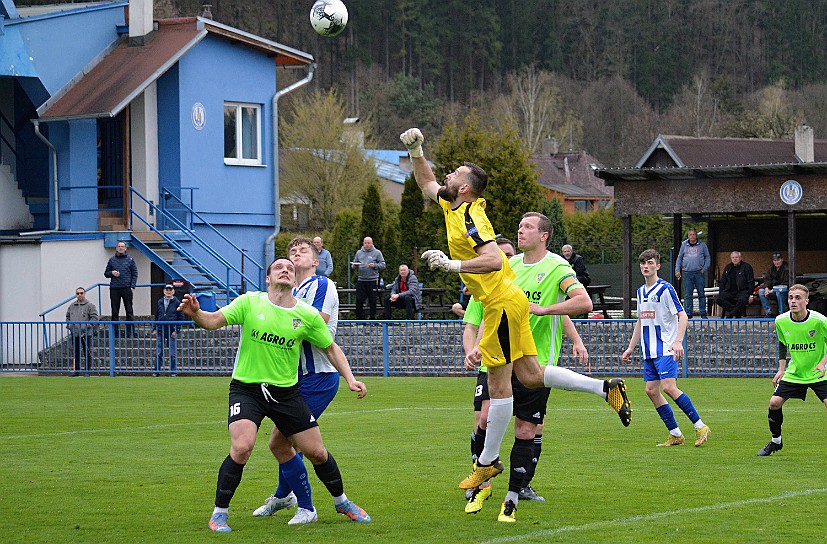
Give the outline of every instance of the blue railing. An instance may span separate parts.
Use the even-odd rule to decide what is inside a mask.
[[[137,197],[153,210],[157,217],[163,217],[167,227],[171,224],[182,231],[186,232],[190,240],[215,259],[224,269],[226,277],[222,279],[204,266],[176,240],[158,229],[134,210],[134,206],[130,207],[131,216],[141,221],[181,255],[190,262],[199,266],[199,270],[203,275],[222,287],[228,294],[228,298],[233,298],[239,294],[231,280],[231,275],[235,274],[255,290],[261,289],[261,278],[263,278],[263,266],[247,256],[245,251],[240,248],[201,217],[198,213],[190,208],[189,212],[204,222],[206,226],[217,234],[239,255],[239,262],[250,262],[256,271],[255,280],[241,270],[241,265],[236,266],[227,260],[224,256],[198,236],[195,231],[189,228],[170,213],[164,211],[135,190],[131,189],[132,198]],[[186,206],[182,201],[167,191],[163,191],[183,205]]]
[[[336,340],[345,352],[356,376],[432,376],[469,375],[464,369],[461,342],[462,322],[429,320],[422,321],[340,321]],[[778,350],[772,319],[709,319],[690,321],[685,340],[685,356],[681,363],[681,376],[773,376],[777,368]],[[73,368],[72,343],[68,335],[66,321],[48,322],[0,322],[0,372],[26,372],[46,374],[65,374]],[[92,362],[90,373],[114,375],[139,375],[154,372],[156,339],[151,336],[154,321],[132,321],[135,334],[131,337],[116,336],[116,327],[124,328],[125,321],[88,322],[95,329],[88,339]],[[632,334],[635,320],[575,320],[576,325],[590,355],[588,363],[572,358],[570,345],[565,338],[560,364],[578,372],[597,375],[642,376],[642,362],[638,349],[631,363],[621,361],[620,356]],[[228,327],[215,331],[206,331],[189,322],[180,322],[177,342],[178,374],[231,374],[240,334],[239,327]]]

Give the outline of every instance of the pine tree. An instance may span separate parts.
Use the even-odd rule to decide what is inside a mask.
[[[331,253],[334,264],[333,279],[339,286],[348,287],[348,275],[351,268],[350,264],[356,252],[362,246],[362,239],[360,235],[360,220],[359,211],[347,208],[339,211],[336,215],[334,223],[332,239],[328,248]]]
[[[424,199],[422,191],[417,184],[412,174],[406,178],[401,200],[398,223],[399,243],[399,257],[401,262],[407,262],[412,269],[414,264],[411,260],[419,257],[414,255],[418,250],[423,240],[421,229],[424,210]]]
[[[384,229],[385,225],[380,189],[377,182],[372,181],[368,186],[363,196],[361,226],[361,233],[362,237],[372,237],[375,247],[381,251],[383,248]]]
[[[559,198],[553,198],[544,203],[541,212],[549,218],[552,224],[553,232],[548,245],[549,250],[559,254],[563,245],[568,243],[568,236],[565,225],[563,221],[563,212],[562,203]]]

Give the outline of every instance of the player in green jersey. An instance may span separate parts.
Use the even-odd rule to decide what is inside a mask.
[[[253,450],[258,429],[264,417],[269,417],[284,437],[284,448],[272,450],[297,498],[298,506],[296,514],[288,523],[294,525],[316,522],[318,517],[314,507],[304,463],[291,447],[292,441],[311,462],[317,475],[333,496],[337,511],[353,519],[349,512],[358,509],[367,522],[370,517],[344,495],[341,473],[333,457],[324,446],[318,425],[297,387],[300,350],[304,340],[322,349],[329,358],[347,363],[344,353],[334,342],[325,322],[315,308],[295,298],[292,293],[295,276],[294,264],[287,258],[276,258],[267,269],[267,292],[249,292],[237,298],[229,305],[214,312],[202,311],[195,297],[187,294],[178,309],[204,329],[213,330],[229,325],[243,325],[230,388],[228,426],[231,441],[230,452],[219,469],[214,510],[208,526],[213,532],[231,532],[227,522],[229,504],[241,480],[243,469]]]
[[[562,335],[564,331],[572,340],[575,356],[587,360],[588,354],[569,316],[550,314],[552,305],[559,303],[573,290],[584,289],[578,282],[569,282],[576,274],[565,259],[548,251],[547,246],[553,230],[550,220],[542,214],[530,211],[521,218],[518,233],[518,246],[524,253],[511,257],[508,262],[516,276],[514,283],[524,291],[530,303],[530,327],[538,352],[538,361],[542,366],[552,365],[544,371],[553,388],[593,393],[608,401],[618,413],[624,426],[631,423],[631,404],[626,396],[626,386],[622,379],[598,380],[557,366],[562,346]],[[543,425],[550,388],[528,389],[513,377],[512,384],[515,401],[515,442],[511,452],[509,491],[505,503],[512,501],[515,509],[519,499],[544,500],[529,486],[541,452]],[[480,319],[474,321],[475,305],[474,300],[469,305],[465,318],[467,325],[463,339],[467,354],[466,368],[473,369],[473,364],[480,359],[475,347],[469,352],[467,346],[471,334],[467,332],[468,326],[479,325]],[[491,493],[482,486],[478,493],[470,498],[465,512],[474,513],[483,506],[478,496]],[[482,424],[485,420],[481,414],[478,435],[485,432]],[[479,378],[476,393],[481,393]],[[514,520],[513,510],[509,520]]]
[[[821,401],[827,406],[827,379],[825,379],[825,365],[827,365],[827,317],[807,308],[809,291],[804,285],[794,284],[789,288],[788,295],[789,312],[783,313],[775,318],[776,333],[780,346],[780,358],[778,364],[778,370],[772,380],[776,388],[770,400],[768,414],[769,427],[772,437],[771,441],[758,452],[757,456],[768,456],[782,449],[782,429],[783,417],[782,406],[788,398],[806,399],[807,390],[811,388]]]

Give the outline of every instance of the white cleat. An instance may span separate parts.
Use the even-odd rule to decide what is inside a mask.
[[[297,525],[315,523],[318,519],[318,515],[316,510],[310,510],[299,507],[296,513],[293,517],[288,523],[288,525]]]
[[[292,508],[297,505],[297,500],[295,494],[291,491],[287,497],[282,498],[278,498],[273,495],[266,499],[265,504],[258,508],[253,512],[253,516],[258,517],[269,516],[280,510]]]

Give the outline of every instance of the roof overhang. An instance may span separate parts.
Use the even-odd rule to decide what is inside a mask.
[[[802,174],[827,174],[827,161],[818,163],[789,163],[742,165],[726,165],[709,167],[657,168],[595,168],[595,175],[604,180],[607,185],[613,186],[617,182],[626,182],[660,180],[682,180],[705,179],[739,178],[765,176],[780,176]]]

